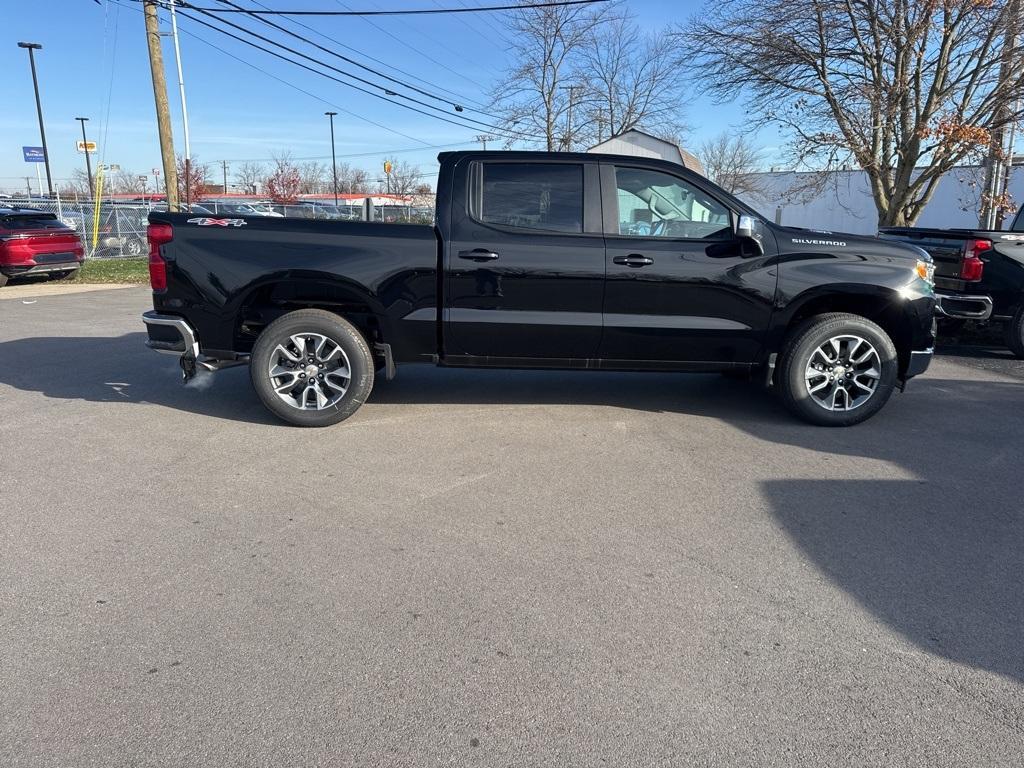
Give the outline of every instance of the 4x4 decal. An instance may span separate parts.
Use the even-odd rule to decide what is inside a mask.
[[[227,226],[240,227],[246,225],[245,219],[237,218],[220,218],[199,217],[187,219],[187,223],[196,224],[199,226],[212,226],[229,227]]]

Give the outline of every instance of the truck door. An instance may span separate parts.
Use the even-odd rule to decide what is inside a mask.
[[[676,174],[648,167],[638,164],[601,164],[607,251],[607,279],[604,303],[604,331],[599,357],[612,360],[703,362],[752,362],[758,359],[771,316],[778,271],[768,257],[749,252],[734,235],[733,212],[684,172]],[[775,244],[766,242],[765,247],[771,251]]]
[[[445,248],[444,358],[470,364],[498,363],[503,358],[565,359],[594,358],[600,344],[605,265],[605,253],[600,206],[598,162],[551,159],[536,161],[491,158],[465,159],[454,174],[450,232]]]

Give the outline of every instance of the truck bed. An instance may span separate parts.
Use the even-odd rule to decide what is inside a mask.
[[[207,218],[185,213],[152,213],[149,224],[170,224],[173,228],[173,257],[167,261],[168,292],[154,295],[155,310],[176,314],[186,313],[194,323],[204,349],[212,353],[244,351],[264,324],[274,319],[275,307],[283,311],[313,304],[353,308],[353,302],[364,304],[363,310],[401,330],[390,337],[407,340],[407,349],[393,350],[397,357],[407,359],[435,349],[437,292],[438,240],[434,227],[423,225],[259,217]]]

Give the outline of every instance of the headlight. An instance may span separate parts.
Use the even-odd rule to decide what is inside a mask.
[[[934,286],[934,263],[931,261],[927,261],[919,259],[916,263],[915,268],[915,272],[918,277],[928,283],[929,285]]]

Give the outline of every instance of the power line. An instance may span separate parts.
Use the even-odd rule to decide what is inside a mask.
[[[192,15],[179,11],[180,15],[217,32],[314,73],[361,92],[420,114],[464,128],[474,128],[481,127],[504,134],[506,138],[536,138],[535,136],[502,128],[467,117],[460,118],[463,122],[459,122],[438,108],[420,101],[410,96],[393,91],[381,85],[344,71],[292,48],[239,25],[219,19],[216,20],[221,24],[225,24],[265,43],[275,46],[332,71],[385,92],[386,96],[337,78],[263,47]],[[393,96],[439,113],[433,114],[386,97]],[[200,10],[204,15],[213,16],[208,12]]]
[[[340,106],[302,88],[228,51],[187,29],[181,29],[184,33],[230,58],[255,70],[322,103],[335,108],[340,112],[399,136],[423,144],[425,148],[430,148],[430,145],[415,137],[409,135]],[[315,72],[316,71],[270,51],[266,52]],[[210,25],[198,19],[193,19],[199,23],[215,29]],[[240,38],[235,38],[246,44],[252,44]],[[141,8],[131,7],[132,10],[137,10],[141,13]],[[118,0],[109,0],[119,6]]]
[[[389,29],[385,28],[369,17],[360,17],[365,22],[407,48],[422,56],[432,63],[474,85],[478,85],[477,81],[441,62],[411,43],[400,38]],[[420,30],[413,29],[418,35],[434,42],[438,42]],[[341,0],[334,0],[337,4],[346,9],[351,9]],[[408,22],[397,18],[396,22],[408,25]]]
[[[198,11],[206,11],[219,14],[236,13],[255,13],[260,15],[301,16],[378,16],[455,14],[490,12],[593,4],[610,2],[610,0],[562,0],[558,2],[519,4],[495,6],[448,8],[360,11],[301,10],[269,10],[253,11],[211,8],[197,6],[182,2],[179,6]]]
[[[453,97],[455,102],[474,105],[481,109],[485,108],[483,104],[473,99],[468,98],[440,85],[436,84],[387,62],[379,59],[342,42],[336,38],[330,36],[301,21],[292,19],[288,21],[295,25],[311,32],[319,37],[355,54],[371,61],[379,65],[443,92],[447,93]],[[265,5],[257,0],[253,0],[260,8],[268,9]],[[410,46],[406,46],[415,52],[423,54]],[[374,23],[367,19],[370,24]]]
[[[273,28],[283,32],[324,52],[361,69],[383,78],[388,81],[402,86],[412,91],[445,104],[451,104],[460,113],[464,108],[459,104],[396,78],[390,76],[382,72],[336,52],[274,22],[260,16],[253,10],[244,9],[230,0],[218,0],[224,4],[248,13],[257,20]]]

